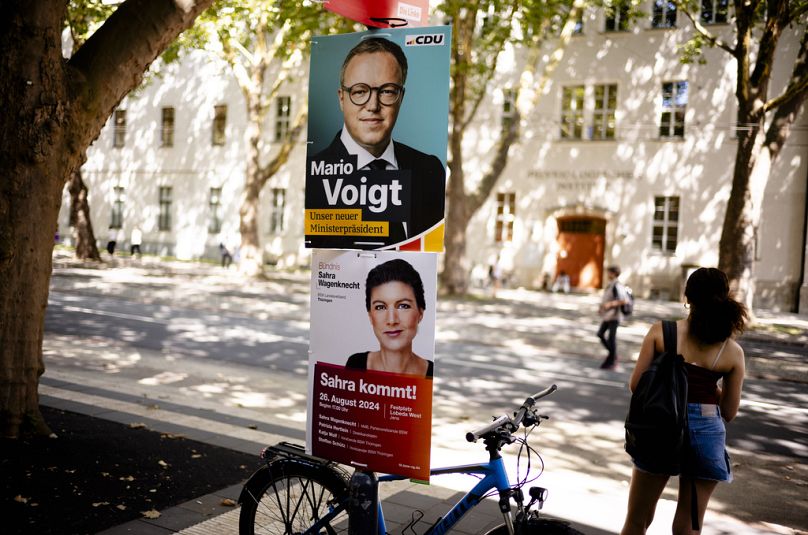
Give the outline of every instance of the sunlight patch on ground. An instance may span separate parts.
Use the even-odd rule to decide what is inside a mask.
[[[216,342],[231,339],[238,339],[246,343],[275,343],[285,341],[294,341],[298,339],[281,336],[267,332],[257,331],[251,328],[239,326],[228,326],[219,330],[210,330],[204,323],[191,320],[173,320],[168,327],[169,331],[177,332],[178,340],[191,340],[197,343]]]
[[[253,408],[267,408],[271,406],[271,403],[266,394],[252,391],[247,392],[234,392],[229,395],[229,403],[242,407]]]
[[[304,409],[303,411],[294,411],[290,413],[286,414],[280,413],[273,416],[281,420],[298,423],[305,423],[307,420],[307,413]]]
[[[275,397],[271,396],[266,393],[244,390],[246,391],[235,391],[230,394],[229,403],[248,408],[260,408],[283,409],[293,407],[299,403],[299,399],[295,399],[295,396],[283,397]],[[278,416],[277,414],[272,416]]]
[[[201,394],[205,397],[209,397],[226,393],[231,386],[227,383],[209,383],[205,384],[201,384],[185,388],[183,390],[191,393],[196,392]]]
[[[187,373],[174,372],[166,371],[151,377],[142,378],[137,382],[140,384],[152,386],[176,383],[182,381],[189,376]]]

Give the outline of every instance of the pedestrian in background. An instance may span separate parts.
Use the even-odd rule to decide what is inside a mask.
[[[108,240],[107,244],[106,249],[110,256],[114,256],[114,253],[117,245],[118,239],[119,229],[110,229],[108,236]]]
[[[494,260],[489,266],[488,274],[492,297],[496,298],[498,289],[499,289],[502,282],[503,275],[501,261],[499,255],[497,255]]]
[[[678,501],[672,527],[673,534],[691,533],[691,486],[695,483],[699,523],[700,527],[710,498],[719,481],[731,481],[730,459],[725,447],[726,437],[725,422],[729,422],[737,415],[745,371],[744,351],[732,338],[743,331],[747,317],[746,307],[730,296],[727,276],[716,268],[699,268],[687,280],[685,294],[689,317],[677,321],[677,352],[684,358],[688,384],[687,404],[690,454],[684,463],[679,479]],[[631,479],[627,515],[621,535],[644,534],[652,522],[657,502],[670,476],[649,472],[635,460]],[[664,351],[662,323],[652,325],[645,338],[629,386],[633,392],[655,355]]]
[[[221,258],[221,266],[224,268],[228,268],[232,262],[233,259],[231,254],[225,244],[220,242],[219,247]]]
[[[553,284],[552,289],[553,293],[560,291],[566,294],[570,293],[570,278],[566,271],[561,270],[557,276]]]
[[[615,369],[617,365],[617,329],[623,317],[621,307],[626,301],[627,297],[624,287],[618,280],[621,272],[619,266],[614,265],[607,268],[607,276],[609,281],[603,292],[599,312],[602,320],[597,335],[608,352],[607,356],[601,365],[600,369]]]
[[[137,225],[132,231],[130,241],[130,252],[131,256],[137,255],[141,257],[142,232]]]

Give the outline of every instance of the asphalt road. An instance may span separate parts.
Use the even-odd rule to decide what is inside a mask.
[[[185,284],[169,278],[102,280],[87,272],[56,272],[46,317],[45,356],[48,377],[104,385],[160,399],[195,396],[200,403],[254,409],[299,441],[304,430],[308,339],[308,287],[299,279],[274,281],[250,288],[199,281]],[[600,480],[602,495],[624,508],[626,483],[631,469],[622,448],[622,425],[629,397],[626,386],[631,364],[613,373],[597,369],[603,352],[594,336],[593,297],[552,295],[538,302],[533,298],[451,301],[439,304],[433,425],[437,429],[464,429],[515,406],[527,395],[556,382],[559,392],[544,401],[545,412],[553,418],[541,430],[541,447],[549,472],[567,476],[549,480],[569,493],[581,492],[581,486]],[[772,523],[807,530],[808,389],[804,383],[749,378],[745,384],[741,414],[727,429],[737,482],[719,486],[713,503],[718,511],[750,524]],[[649,324],[640,317],[621,329],[622,355],[634,354]],[[433,446],[460,447],[458,434],[435,437]],[[669,316],[675,308],[648,304],[648,318]],[[559,514],[576,510],[574,500],[559,506]],[[777,350],[799,354],[802,348],[779,344]],[[750,341],[746,353],[762,352]],[[675,486],[663,496],[675,500]],[[584,473],[589,479],[580,480],[571,475]],[[764,349],[772,340],[759,342]]]

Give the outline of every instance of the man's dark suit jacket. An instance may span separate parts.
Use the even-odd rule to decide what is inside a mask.
[[[427,154],[394,140],[394,150],[399,170],[411,170],[412,189],[411,200],[412,209],[406,235],[402,224],[390,222],[390,236],[384,240],[385,245],[391,245],[420,234],[444,219],[445,195],[445,170],[441,162],[436,156]],[[338,133],[330,145],[309,160],[315,161],[338,162],[342,159],[347,162],[350,156],[340,138],[340,133]],[[308,247],[332,247],[326,243],[335,238],[342,240],[342,237],[333,236],[307,236]],[[350,237],[359,241],[370,241],[366,238]],[[343,245],[347,248],[354,247],[350,245]],[[379,241],[375,237],[372,241]]]

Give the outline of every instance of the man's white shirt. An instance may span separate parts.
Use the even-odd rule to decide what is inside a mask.
[[[357,157],[357,170],[369,168],[369,164],[376,159],[384,159],[387,163],[386,170],[397,170],[398,166],[396,158],[392,138],[385,150],[378,158],[374,156],[361,146],[353,139],[344,126],[341,132],[340,139],[348,153]]]

